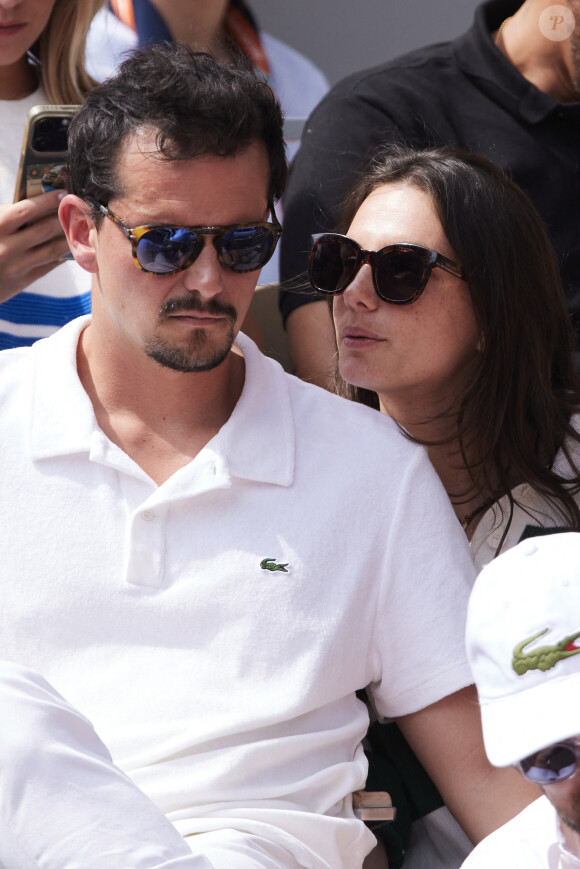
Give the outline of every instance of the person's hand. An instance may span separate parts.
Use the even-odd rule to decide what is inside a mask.
[[[0,206],[0,302],[6,301],[24,289],[35,280],[42,277],[58,265],[69,250],[57,213],[62,191],[54,191],[12,204]]]

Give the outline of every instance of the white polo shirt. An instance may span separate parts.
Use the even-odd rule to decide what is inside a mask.
[[[464,612],[474,572],[465,538],[423,448],[407,442],[390,419],[290,377],[242,334],[238,342],[247,363],[244,389],[230,419],[194,460],[159,487],[100,430],[76,370],[76,347],[85,317],[32,347],[0,353],[2,496],[0,500],[0,656],[38,671],[91,721],[118,764],[185,835],[235,827],[284,845],[303,866],[356,867],[372,844],[372,836],[353,815],[350,793],[365,784],[366,764],[360,743],[367,726],[367,712],[354,691],[371,684],[379,711],[394,717],[418,710],[472,682],[463,647]]]
[[[532,869],[563,869],[578,865],[560,849],[559,840],[558,819],[555,809],[544,795],[524,809],[521,813],[484,839],[472,852],[462,865],[466,869]]]

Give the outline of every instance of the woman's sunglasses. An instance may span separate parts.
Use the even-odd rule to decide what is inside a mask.
[[[269,206],[273,221],[229,226],[200,226],[190,227],[167,225],[144,225],[131,228],[105,205],[99,204],[100,211],[117,225],[131,242],[134,263],[140,269],[150,274],[161,276],[170,275],[186,269],[197,259],[204,245],[204,236],[212,236],[218,259],[222,266],[237,273],[244,273],[262,268],[271,259],[282,231],[274,211],[273,204]]]
[[[580,756],[580,745],[578,740],[571,740],[552,745],[523,759],[517,766],[525,777],[536,784],[548,784],[562,781],[573,775],[577,768]]]
[[[319,292],[331,294],[341,294],[353,280],[363,264],[370,264],[374,288],[379,298],[391,304],[404,305],[414,303],[424,290],[433,268],[438,267],[461,279],[466,280],[462,270],[456,263],[439,253],[419,245],[403,243],[389,245],[378,251],[363,250],[355,241],[346,236],[334,232],[312,235],[312,248],[309,260],[309,277],[312,287]]]

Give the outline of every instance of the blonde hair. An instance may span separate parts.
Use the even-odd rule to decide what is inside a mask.
[[[96,84],[85,68],[85,45],[88,32],[93,19],[98,10],[104,5],[105,0],[56,0],[46,27],[32,51],[40,63],[40,77],[50,102],[57,104],[75,104],[82,103],[86,95]]]

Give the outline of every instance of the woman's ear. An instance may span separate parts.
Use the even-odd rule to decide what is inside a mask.
[[[91,273],[96,273],[98,269],[95,244],[97,232],[94,220],[91,214],[89,205],[77,196],[72,194],[66,194],[59,205],[59,218],[63,227],[70,249],[76,261],[82,268]]]

